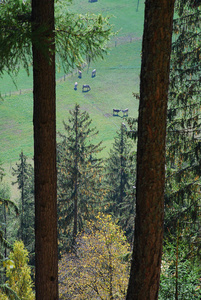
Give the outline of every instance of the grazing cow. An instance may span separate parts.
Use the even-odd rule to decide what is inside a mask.
[[[77,87],[78,83],[76,82],[75,81],[74,90],[77,90]]]
[[[113,116],[118,116],[118,113],[122,110],[120,109],[113,109]]]
[[[90,86],[86,84],[85,83],[82,87],[82,92],[87,92],[91,90]]]
[[[123,128],[127,131],[127,127],[126,127],[125,123],[122,123]]]
[[[82,78],[82,71],[80,70],[78,70],[78,78]]]
[[[127,108],[123,110],[122,109],[123,114],[123,118],[124,117],[128,116],[128,108]]]
[[[92,72],[92,77],[93,79],[96,75],[96,70],[95,68]]]

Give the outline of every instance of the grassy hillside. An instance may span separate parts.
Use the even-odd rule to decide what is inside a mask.
[[[74,0],[73,5],[69,7],[73,11],[80,13],[90,12],[95,13],[100,13],[112,15],[111,21],[114,25],[114,30],[120,30],[118,35],[111,42],[111,49],[108,56],[104,59],[91,64],[87,74],[87,66],[83,71],[83,76],[81,80],[77,76],[76,70],[62,79],[57,81],[57,130],[62,131],[63,129],[62,120],[67,121],[69,109],[73,109],[75,103],[78,103],[82,109],[88,111],[93,121],[93,125],[100,131],[98,140],[103,140],[106,147],[104,151],[103,155],[107,155],[115,134],[123,120],[122,117],[113,117],[112,112],[113,108],[124,109],[129,107],[129,116],[137,116],[138,106],[138,102],[132,97],[132,92],[138,92],[139,86],[140,62],[141,40],[143,25],[143,7],[139,5],[139,11],[136,13],[136,2],[129,0],[109,1],[103,0],[93,3],[86,1]],[[21,149],[29,157],[33,157],[33,138],[32,109],[33,103],[32,90],[32,74],[29,78],[23,69],[17,79],[17,87],[13,84],[11,79],[6,75],[0,81],[0,90],[5,100],[0,103],[0,135],[1,139],[0,150],[0,159],[6,167],[12,164],[18,159]],[[87,93],[82,93],[82,84],[89,84],[91,87],[91,91]],[[95,67],[97,71],[97,76],[91,79],[91,72]],[[74,84],[76,80],[78,83],[78,90],[74,91]],[[57,79],[62,77],[64,73],[57,73]]]

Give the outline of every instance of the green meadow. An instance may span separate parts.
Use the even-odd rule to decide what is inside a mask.
[[[139,80],[141,60],[141,49],[143,26],[143,18],[144,8],[141,3],[137,12],[137,1],[126,0],[109,0],[111,1],[102,0],[92,3],[85,1],[74,0],[72,5],[69,6],[69,11],[81,13],[102,13],[105,15],[110,15],[110,21],[114,26],[114,31],[118,30],[118,34],[112,39],[109,45],[110,49],[104,59],[91,63],[88,69],[87,65],[82,71],[82,79],[78,78],[77,70],[72,70],[72,72],[64,75],[63,71],[57,71],[57,131],[63,132],[63,121],[68,122],[69,110],[74,108],[76,102],[80,105],[81,110],[85,110],[89,113],[92,120],[92,124],[100,131],[96,141],[103,141],[104,150],[102,155],[107,156],[114,140],[114,137],[122,122],[126,123],[126,118],[123,118],[122,113],[117,116],[113,116],[113,108],[120,109],[128,108],[128,113],[129,117],[136,117],[138,113],[138,101],[132,96],[139,91]],[[0,100],[0,135],[1,139],[0,148],[0,160],[7,170],[17,161],[21,150],[31,159],[33,156],[33,116],[32,73],[30,68],[30,76],[22,69],[15,80],[16,84],[13,83],[12,78],[5,74],[0,80],[0,90],[3,100]],[[89,84],[92,89],[88,92],[82,92],[82,84]],[[96,69],[96,77],[92,78],[91,73],[94,68]],[[74,91],[74,83],[78,81],[78,89]]]

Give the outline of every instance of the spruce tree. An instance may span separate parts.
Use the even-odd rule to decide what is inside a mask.
[[[0,257],[7,257],[7,248],[9,248],[12,246],[11,245],[8,241],[8,227],[7,229],[8,223],[8,216],[10,212],[10,208],[15,204],[11,201],[9,199],[10,194],[8,188],[0,183],[0,220],[1,218],[0,227],[0,251]]]
[[[12,227],[14,227],[14,223],[13,212],[15,213],[15,216],[19,214],[19,210],[17,205],[16,204],[16,203],[11,200],[10,199],[10,190],[8,186],[4,183],[3,182],[3,176],[5,176],[5,174],[3,168],[2,169],[3,173],[2,174],[2,179],[0,176],[0,259],[8,257],[7,256],[7,249],[11,249],[12,247],[12,239],[16,239],[15,229]]]
[[[74,110],[70,110],[70,116],[67,123],[63,122],[65,130],[65,134],[58,133],[61,139],[57,146],[58,160],[57,166],[58,172],[58,214],[59,236],[60,249],[73,245],[77,234],[83,227],[85,220],[90,218],[96,208],[99,193],[100,181],[101,181],[102,159],[98,158],[98,154],[102,149],[101,142],[94,144],[92,140],[99,132],[95,128],[91,126],[92,121],[86,111],[81,112],[79,105],[76,104]]]
[[[9,214],[14,211],[18,216],[18,208],[14,202],[9,199],[10,193],[8,186],[4,185],[2,181],[5,174],[3,168],[2,169],[2,177],[0,177],[0,267],[0,299],[4,297],[1,294],[1,290],[4,291],[6,290],[5,277],[5,271],[2,267],[3,264],[7,258],[8,254],[8,250],[12,250],[12,238],[16,239],[16,235],[13,234],[14,221],[13,214]]]
[[[19,232],[18,237],[23,241],[25,246],[29,251],[33,251],[34,247],[34,179],[33,172],[34,174],[33,166],[27,162],[27,157],[23,154],[22,150],[19,156],[19,163],[16,163],[16,168],[13,168],[13,174],[16,178],[16,181],[12,184],[17,184],[21,194],[20,199],[20,221]]]
[[[170,229],[171,233],[175,233],[176,225],[179,219],[180,226],[183,230],[183,235],[189,245],[193,242],[197,249],[198,244],[199,228],[198,224],[200,202],[201,148],[201,141],[200,137],[201,129],[201,124],[200,107],[201,103],[200,94],[201,72],[201,41],[200,22],[201,12],[199,7],[199,3],[194,3],[197,1],[188,0],[183,1],[177,1],[176,10],[178,16],[174,21],[174,42],[172,48],[170,82],[167,128],[167,158],[166,195],[165,207],[166,211],[165,224],[166,234]]]
[[[135,155],[133,152],[134,145],[131,141],[127,136],[126,125],[122,123],[119,131],[117,131],[115,139],[113,144],[112,149],[110,149],[109,157],[106,162],[105,167],[105,171],[104,182],[107,188],[107,193],[105,199],[106,203],[105,210],[113,215],[115,219],[119,219],[119,224],[126,233],[128,239],[131,241],[133,236],[134,222],[135,191]]]

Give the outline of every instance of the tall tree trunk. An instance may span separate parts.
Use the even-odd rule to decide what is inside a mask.
[[[33,119],[34,125],[34,155],[35,177],[35,234],[36,270],[36,299],[41,300],[54,300],[58,299],[58,264],[57,241],[57,208],[56,185],[57,181],[56,170],[56,119],[55,96],[55,61],[54,28],[54,0],[32,0],[33,37],[33,66],[34,88],[34,115]]]
[[[78,216],[78,108],[76,105],[75,118],[75,133],[76,137],[75,144],[75,166],[74,191],[74,217],[73,234],[73,242],[72,240],[73,246],[75,246],[75,242],[77,234]]]
[[[137,169],[136,213],[134,241],[131,269],[127,295],[127,300],[139,300],[158,299],[158,295],[160,276],[160,268],[162,252],[164,212],[164,195],[165,173],[165,152],[166,122],[170,58],[174,4],[174,0],[146,0],[144,30],[142,52],[141,82],[140,87],[140,100],[138,130]]]
[[[136,11],[137,12],[138,12],[139,2],[139,0],[138,1]]]
[[[25,176],[24,171],[24,163],[23,152],[21,152],[21,160],[22,172],[21,177],[22,175],[21,188],[21,206],[22,204],[21,218],[20,233],[21,237],[20,235],[21,240],[25,243],[24,238],[24,231],[23,233],[24,229],[24,180],[25,182],[24,174]]]
[[[121,205],[123,202],[123,197],[125,185],[124,187],[123,183],[123,176],[124,172],[123,167],[124,169],[123,160],[124,160],[123,155],[123,143],[124,145],[123,138],[123,131],[124,129],[122,125],[121,126],[121,135],[120,139],[121,137],[120,146],[120,201],[121,202],[117,203]]]
[[[7,240],[7,218],[6,209],[6,205],[4,201],[3,206],[4,222],[4,239]],[[3,273],[1,279],[4,281],[2,282],[6,282],[7,277],[6,276],[6,268]],[[4,253],[4,258],[7,259],[7,248],[5,244]]]

